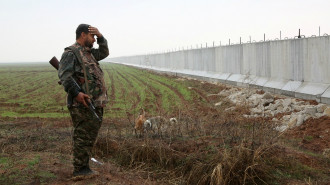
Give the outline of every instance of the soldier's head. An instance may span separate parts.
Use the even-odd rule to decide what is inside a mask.
[[[81,24],[77,27],[76,32],[76,39],[78,43],[84,46],[92,48],[93,44],[95,41],[94,35],[90,34],[88,28],[91,26],[87,24]]]

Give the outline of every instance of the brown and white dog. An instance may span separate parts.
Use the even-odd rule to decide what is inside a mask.
[[[144,122],[146,121],[145,114],[144,108],[143,110],[142,108],[139,115],[135,120],[135,133],[136,135],[138,131],[140,134],[141,135],[142,135],[144,130],[143,129]]]

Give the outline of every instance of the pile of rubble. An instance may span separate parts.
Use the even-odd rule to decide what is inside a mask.
[[[320,103],[316,105],[312,104],[308,101],[300,100],[293,98],[280,95],[273,95],[268,92],[264,93],[252,88],[245,88],[229,87],[219,93],[218,95],[226,97],[234,104],[246,105],[250,107],[250,115],[244,115],[244,117],[273,117],[272,121],[279,123],[276,129],[280,131],[285,131],[286,129],[302,125],[308,118],[318,118],[326,115],[330,116],[330,106]],[[234,106],[225,110],[233,110]],[[221,105],[221,102],[215,104],[216,106]]]

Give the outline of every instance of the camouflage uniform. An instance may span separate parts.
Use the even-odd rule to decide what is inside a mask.
[[[78,171],[84,167],[89,167],[89,160],[93,146],[100,128],[101,124],[92,114],[89,109],[85,107],[74,99],[79,93],[79,89],[74,86],[70,77],[71,75],[80,86],[92,99],[96,108],[96,112],[102,121],[103,113],[103,108],[108,101],[107,93],[105,85],[102,71],[98,62],[99,61],[105,58],[109,55],[107,40],[103,37],[96,39],[99,46],[99,49],[90,48],[81,46],[76,42],[71,46],[66,48],[61,58],[58,75],[63,85],[65,90],[68,94],[67,99],[68,108],[72,119],[74,129],[73,140],[73,160],[74,170]],[[88,89],[86,87],[86,82],[84,76],[84,70],[82,64],[85,66]]]

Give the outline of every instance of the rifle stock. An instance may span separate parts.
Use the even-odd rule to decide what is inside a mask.
[[[88,107],[89,109],[98,120],[99,121],[101,122],[102,121],[98,115],[96,114],[94,105],[93,104],[90,100],[89,102],[90,99],[86,101],[88,105]],[[57,70],[59,69],[59,62],[58,60],[55,56],[48,62]],[[85,93],[85,92],[77,83],[71,75],[70,78],[73,82],[73,83],[81,92]],[[61,84],[60,80],[58,83],[61,85]]]
[[[59,69],[59,61],[58,60],[55,56],[48,62],[57,70]]]

